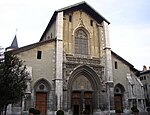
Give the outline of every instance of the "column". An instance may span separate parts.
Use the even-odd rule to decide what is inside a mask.
[[[63,109],[62,108],[63,94],[63,81],[62,74],[63,76],[62,72],[63,54],[63,12],[59,12],[57,15],[56,22],[56,70],[55,85],[55,92],[57,99],[56,97],[57,105],[57,110]]]
[[[103,41],[103,26],[99,24],[97,24],[98,32],[98,46],[99,50],[98,48],[99,52],[99,57],[101,60],[102,62],[103,54],[103,46],[104,48]],[[103,63],[104,62],[100,63],[103,64]]]
[[[108,101],[108,109],[109,111],[114,109],[114,91],[113,82],[112,67],[111,52],[110,43],[109,36],[108,25],[109,24],[104,21],[103,22],[103,26],[104,36],[104,52],[105,56],[104,54],[105,66],[105,72],[106,80],[105,78],[106,82],[107,91]]]

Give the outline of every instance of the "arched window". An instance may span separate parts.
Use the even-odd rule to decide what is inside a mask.
[[[119,82],[115,87],[114,90],[116,95],[117,94],[123,94],[125,92],[125,88],[123,86],[123,84],[122,86]]]
[[[82,29],[80,29],[76,31],[75,34],[75,54],[89,55],[88,54],[88,38],[87,33]]]

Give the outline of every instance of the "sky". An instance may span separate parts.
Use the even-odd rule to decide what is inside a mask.
[[[133,65],[136,69],[141,70],[143,69],[143,65],[146,65],[148,69],[150,65],[150,7],[150,0],[83,0],[86,2],[110,22],[109,29],[109,34],[110,40],[111,50]],[[31,44],[39,41],[54,12],[55,11],[64,7],[75,4],[75,3],[82,2],[82,0],[53,0],[55,1],[49,0],[1,0],[0,3],[0,45],[4,48],[10,46],[16,34],[18,42],[19,47]]]

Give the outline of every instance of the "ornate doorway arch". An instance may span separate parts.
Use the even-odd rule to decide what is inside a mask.
[[[34,88],[35,92],[35,97],[36,101],[35,102],[35,108],[39,110],[40,110],[41,114],[39,115],[46,115],[47,113],[48,99],[49,96],[48,96],[50,93],[50,89],[51,89],[50,85],[48,81],[44,79],[42,79],[38,80],[35,84]]]
[[[97,108],[99,108],[99,97],[98,97],[100,88],[99,85],[101,84],[98,76],[94,70],[88,66],[84,65],[77,67],[72,73],[68,81],[68,102],[71,109],[73,113],[73,115],[80,115],[84,112],[89,113],[93,113],[93,110]]]

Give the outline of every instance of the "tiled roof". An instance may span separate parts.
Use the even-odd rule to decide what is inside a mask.
[[[51,39],[39,42],[34,43],[26,46],[20,47],[20,48],[8,51],[8,52],[12,52],[13,54],[17,54],[21,52],[22,52],[32,49],[45,44],[55,41],[57,39],[53,38],[55,39]]]

